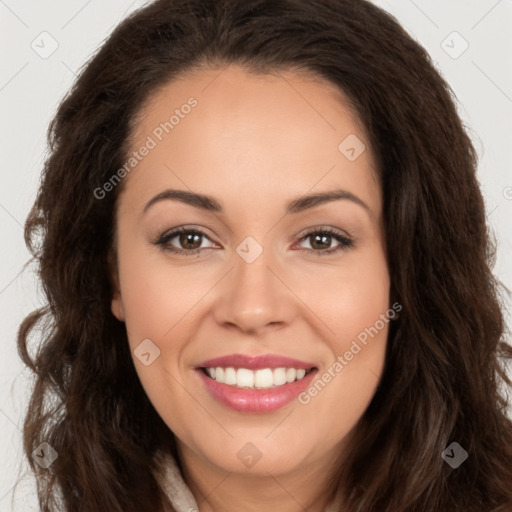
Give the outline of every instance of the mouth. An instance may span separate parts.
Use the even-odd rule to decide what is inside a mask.
[[[309,386],[318,371],[318,367],[310,363],[282,356],[268,355],[253,357],[240,354],[235,354],[205,361],[195,368],[197,374],[212,398],[224,405],[238,412],[255,413],[267,413],[278,409],[290,403]]]
[[[219,367],[203,367],[199,368],[207,377],[221,384],[223,384],[241,389],[271,389],[302,380],[311,372],[317,368],[315,366],[308,369],[291,367],[265,368],[253,370],[247,368]]]

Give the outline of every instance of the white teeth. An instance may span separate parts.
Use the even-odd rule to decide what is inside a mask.
[[[236,382],[232,384],[234,384],[238,387],[254,387],[254,372],[248,369],[243,368],[239,368],[236,373]],[[225,384],[229,384],[227,381]]]
[[[255,375],[255,388],[267,388],[272,387],[273,383],[273,371],[269,368],[264,369],[256,370]]]
[[[288,368],[286,371],[286,378],[288,383],[293,382],[296,378],[297,374],[297,370],[293,368]]]
[[[224,378],[224,383],[230,385],[236,385],[237,381],[237,376],[236,372],[234,368],[227,368],[225,369]]]
[[[236,369],[232,367],[225,368],[220,367],[206,369],[207,374],[213,379],[220,383],[242,388],[264,389],[282,385],[303,379],[307,371],[304,369],[286,368],[284,367],[272,369],[271,368],[259,369],[254,371],[246,368],[240,368]]]
[[[278,386],[281,385],[285,384],[287,382],[286,377],[286,368],[275,368],[273,372],[273,377],[274,385]]]

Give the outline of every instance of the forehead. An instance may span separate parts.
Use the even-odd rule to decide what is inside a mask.
[[[327,138],[335,132],[351,129],[364,136],[365,128],[360,121],[348,98],[340,89],[330,82],[309,71],[274,71],[267,73],[255,73],[237,65],[229,65],[219,69],[195,69],[181,74],[152,92],[136,117],[132,127],[135,138],[143,136],[151,129],[151,123],[158,123],[166,120],[192,97],[196,99],[200,108],[194,109],[194,118],[201,118],[202,124],[206,126],[207,121],[214,120],[218,131],[227,131],[236,132],[237,127],[249,118],[253,119],[255,129],[265,129],[269,132],[285,124],[290,135],[303,130],[307,124],[312,130],[322,131]]]
[[[130,150],[135,151],[151,139],[153,147],[127,178],[134,188],[153,186],[154,191],[166,181],[196,190],[226,190],[226,184],[234,193],[260,189],[263,181],[274,190],[285,192],[287,188],[295,189],[297,194],[305,193],[317,184],[320,188],[345,185],[378,189],[376,168],[364,128],[341,92],[332,84],[310,73],[282,72],[270,74],[256,74],[232,65],[221,69],[196,70],[182,75],[155,91],[140,111],[133,127]],[[363,146],[367,148],[354,161],[346,157],[347,144],[359,152]]]

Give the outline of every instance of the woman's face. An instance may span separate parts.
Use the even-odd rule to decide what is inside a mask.
[[[336,96],[332,85],[290,72],[274,75],[254,75],[232,65],[224,70],[197,71],[167,85],[155,94],[139,116],[125,170],[124,186],[117,208],[118,293],[112,299],[112,312],[125,322],[135,367],[150,401],[177,438],[181,452],[225,471],[276,475],[329,464],[338,458],[350,434],[372,399],[383,369],[389,321],[389,280],[382,220],[382,200],[373,158],[361,126]]]

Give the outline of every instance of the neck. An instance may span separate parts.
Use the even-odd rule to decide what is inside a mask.
[[[238,512],[242,510],[249,512],[261,512],[269,510],[278,510],[284,512],[324,512],[328,504],[333,501],[335,492],[329,490],[329,479],[334,469],[334,460],[326,466],[324,459],[302,466],[298,470],[288,474],[273,475],[267,472],[263,474],[247,474],[227,472],[205,460],[178,441],[178,451],[185,481],[196,498],[200,512]]]

